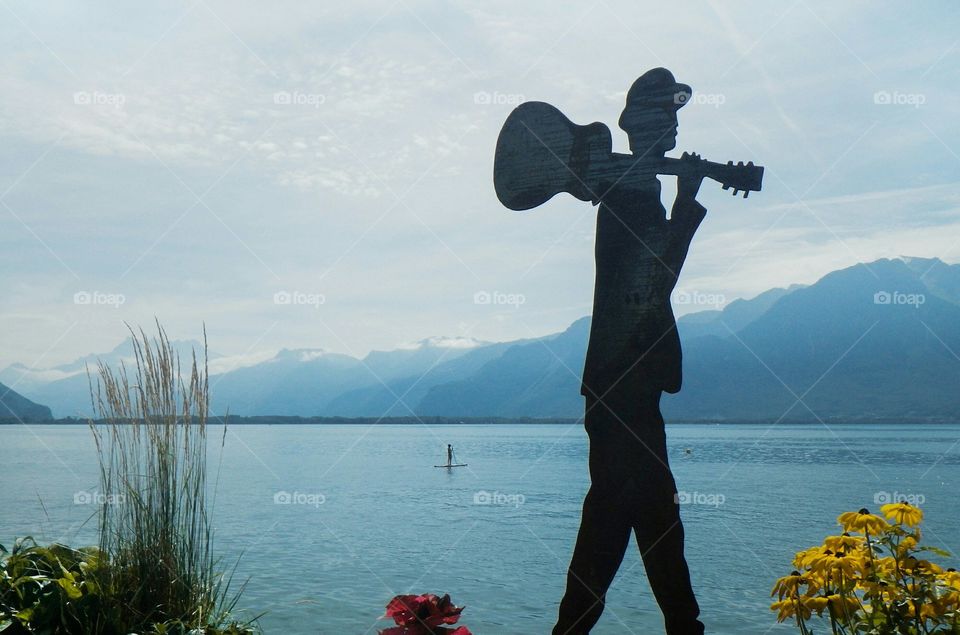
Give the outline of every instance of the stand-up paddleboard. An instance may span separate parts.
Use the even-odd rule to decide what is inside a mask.
[[[448,444],[447,449],[447,457],[448,461],[447,464],[438,465],[434,465],[435,468],[447,468],[464,467],[468,465],[465,463],[454,463],[458,458],[453,450],[451,445]]]

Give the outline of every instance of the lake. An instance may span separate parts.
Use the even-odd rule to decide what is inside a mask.
[[[523,425],[389,425],[233,426],[226,434],[214,513],[218,551],[231,565],[242,551],[237,577],[250,580],[240,604],[254,612],[269,611],[261,621],[267,633],[373,634],[389,622],[376,620],[389,598],[398,593],[446,592],[466,608],[461,621],[477,635],[548,633],[554,620],[588,482],[586,463],[587,439],[581,425]],[[776,626],[768,595],[774,579],[790,572],[793,553],[837,532],[836,516],[865,506],[874,511],[891,496],[913,497],[925,509],[924,541],[960,553],[960,425],[737,425],[676,424],[667,426],[672,466],[683,498],[688,560],[708,634],[793,633],[791,626]],[[95,544],[98,470],[91,434],[85,426],[0,426],[0,542],[9,547],[16,535],[77,545]],[[634,544],[609,594],[607,608],[595,634],[662,633],[661,620]],[[444,461],[447,442],[468,467],[450,470],[431,467]],[[211,472],[215,472],[221,456],[218,433],[212,435]]]

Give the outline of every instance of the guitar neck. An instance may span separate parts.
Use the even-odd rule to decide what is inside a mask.
[[[680,176],[696,176],[701,174],[721,183],[730,178],[731,173],[742,170],[742,166],[738,168],[738,166],[719,163],[703,159],[698,162],[691,162],[676,158],[664,157],[661,166],[658,170],[659,173]]]
[[[734,195],[742,191],[745,198],[752,191],[761,191],[764,167],[755,165],[751,162],[734,164],[730,162],[726,164],[717,163],[706,160],[692,161],[673,158],[664,158],[660,173],[697,177],[702,175],[722,184],[725,190],[732,189]]]
[[[703,159],[695,160],[669,157],[645,159],[623,154],[612,153],[597,163],[582,181],[587,182],[624,182],[624,178],[645,182],[653,179],[658,175],[669,175],[694,178],[707,177],[721,184],[725,190],[733,190],[734,195],[742,191],[745,197],[750,191],[761,191],[764,167],[751,164],[718,163]]]

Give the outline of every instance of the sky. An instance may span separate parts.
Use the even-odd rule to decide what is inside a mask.
[[[742,200],[706,180],[698,198],[708,209],[680,278],[677,313],[714,308],[773,287],[813,282],[829,271],[882,257],[924,256],[960,263],[960,34],[960,4],[953,2],[751,2],[525,1],[246,2],[205,0],[155,3],[0,0],[0,368],[16,362],[40,369],[115,347],[131,325],[164,324],[173,339],[198,339],[205,324],[211,349],[244,364],[282,348],[316,348],[358,356],[435,336],[501,341],[555,333],[591,311],[595,208],[564,194],[527,213],[501,207],[491,184],[496,135],[509,112],[521,101],[548,101],[578,124],[600,121],[611,127],[616,151],[627,152],[626,136],[615,126],[629,85],[646,70],[663,65],[695,92],[680,114],[678,147],[715,161],[753,161],[766,167],[763,191]],[[664,177],[664,200],[669,209],[674,183]]]

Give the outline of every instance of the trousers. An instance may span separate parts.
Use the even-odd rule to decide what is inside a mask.
[[[684,532],[679,513],[675,481],[668,463],[664,422],[659,408],[660,392],[639,391],[632,382],[624,382],[601,397],[587,396],[585,425],[589,438],[589,469],[591,485],[584,501],[580,526],[553,635],[587,635],[599,619],[604,609],[606,593],[624,557],[631,535],[635,536],[652,591],[664,617],[665,632],[669,635],[701,635],[704,631],[684,554]]]

